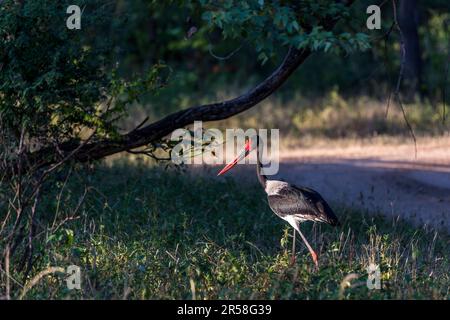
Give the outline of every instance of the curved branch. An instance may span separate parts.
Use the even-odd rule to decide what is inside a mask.
[[[281,65],[267,78],[257,86],[245,93],[233,99],[221,102],[197,106],[176,112],[167,116],[160,120],[139,129],[136,129],[116,140],[102,140],[88,143],[80,148],[79,143],[71,142],[67,142],[58,147],[64,153],[72,152],[75,148],[79,148],[77,152],[72,158],[78,162],[84,162],[101,159],[107,156],[121,152],[131,150],[149,144],[162,138],[179,128],[184,127],[196,121],[204,121],[204,122],[221,120],[225,119],[249,109],[257,104],[269,96],[280,87],[303,62],[310,54],[309,50],[299,50],[290,48]],[[45,167],[55,162],[51,148],[47,148],[34,152],[29,158],[38,160],[47,159],[40,163],[37,167]]]

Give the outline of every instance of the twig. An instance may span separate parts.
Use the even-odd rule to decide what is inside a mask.
[[[6,281],[6,300],[10,300],[10,251],[9,244],[7,244],[5,250],[5,263]]]
[[[73,150],[66,156],[58,162],[54,164],[49,168],[43,172],[38,181],[36,185],[37,185],[35,189],[30,193],[30,195],[29,199],[32,199],[35,195],[40,185],[42,184],[46,177],[48,175],[62,165],[71,159],[79,151],[85,146],[86,146],[95,134],[97,129],[95,128],[91,135],[78,146]]]
[[[139,129],[149,120],[149,116],[147,116],[143,121],[136,126],[133,130],[128,133],[131,134],[138,130]]]
[[[446,20],[445,22],[444,20],[444,28],[446,33],[448,46],[447,49],[447,58],[446,65],[444,73],[443,86],[442,95],[443,107],[442,120],[444,125],[446,121],[446,87],[448,79],[448,75],[450,64],[450,40],[448,27],[450,22],[450,20]]]
[[[169,157],[159,157],[154,154],[152,150],[143,150],[137,151],[131,150],[127,150],[126,152],[131,154],[138,155],[144,155],[149,157],[157,161],[169,161],[172,159]]]
[[[339,299],[342,300],[344,299],[344,296],[346,288],[349,288],[362,285],[361,284],[361,282],[352,285],[351,282],[352,281],[357,279],[361,276],[355,273],[350,273],[344,277],[340,284],[339,293]]]
[[[9,274],[9,275],[8,276],[9,271],[8,274],[5,269],[4,271],[0,266],[0,272],[4,273],[7,278],[11,280],[19,286],[19,287],[23,288],[23,286],[19,281]]]
[[[405,122],[414,142],[415,152],[415,158],[417,158],[417,142],[415,134],[413,129],[407,117],[400,95],[400,90],[401,84],[404,74],[405,65],[406,59],[406,50],[404,40],[404,36],[402,31],[398,22],[396,6],[396,1],[392,0],[394,17],[394,22],[400,36],[401,56],[401,62],[399,74],[394,94],[397,100],[399,106],[402,112]]]
[[[387,43],[389,39],[391,33],[395,25],[395,22],[393,22],[390,27],[389,29],[384,36],[384,55],[385,57],[384,64],[387,70],[388,76],[390,78],[391,72],[388,61],[388,48]],[[391,97],[392,97],[392,89],[390,85],[389,87],[389,91],[387,103],[386,108],[385,116],[387,119],[389,113]],[[391,82],[391,79],[388,80]]]
[[[33,253],[34,251],[33,242],[35,234],[36,220],[35,218],[36,210],[38,204],[40,192],[39,188],[35,197],[34,202],[31,208],[30,220],[29,222],[28,245],[26,249],[26,252],[23,257],[24,259],[23,265],[25,262],[25,260],[29,260],[27,262],[27,266],[24,273],[23,279],[24,283],[28,275],[31,270],[33,259]],[[22,265],[21,268],[22,270]]]
[[[67,215],[57,226],[56,223],[56,218],[54,221],[50,229],[54,233],[62,226],[69,221],[76,220],[80,217],[77,214],[83,203],[90,188],[86,187],[82,196],[79,198],[78,203],[74,210],[72,211],[70,215]]]
[[[233,56],[247,43],[246,41],[243,43],[238,47],[232,51],[232,52],[225,56],[219,56],[213,53],[211,43],[209,43],[208,48],[209,54],[216,59],[222,61],[230,59]]]
[[[72,167],[70,167],[63,184],[57,197],[56,202],[56,206],[54,218],[52,225],[52,228],[56,223],[56,221],[59,216],[60,209],[62,196],[63,196],[63,193],[67,185],[69,179],[72,173]]]
[[[22,300],[28,292],[31,289],[44,277],[47,275],[55,273],[65,273],[64,269],[60,267],[51,267],[42,271],[32,278],[31,281],[26,284],[21,293],[18,300]]]

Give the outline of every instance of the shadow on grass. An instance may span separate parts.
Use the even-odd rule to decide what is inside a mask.
[[[309,224],[302,226],[312,245],[319,251],[321,267],[317,272],[302,243],[297,243],[297,264],[289,267],[291,228],[273,214],[268,206],[264,193],[256,183],[238,181],[228,178],[220,181],[201,176],[193,177],[174,171],[129,164],[117,164],[110,167],[102,166],[91,172],[82,172],[66,186],[57,182],[46,197],[42,209],[48,220],[41,220],[42,225],[51,222],[56,211],[60,217],[70,215],[85,187],[89,187],[88,195],[77,214],[79,218],[61,227],[56,234],[42,239],[40,256],[34,274],[49,266],[79,265],[82,271],[82,291],[68,291],[63,280],[49,277],[30,291],[27,298],[170,299],[186,298],[207,299],[349,299],[448,298],[449,278],[448,236],[416,229],[403,222],[391,222],[378,216],[368,217],[357,211],[336,207],[343,224],[341,228]],[[382,290],[368,290],[366,286],[366,268],[370,262],[381,266]],[[352,272],[359,276],[349,284],[341,281]],[[57,193],[62,195],[58,205],[56,199]]]

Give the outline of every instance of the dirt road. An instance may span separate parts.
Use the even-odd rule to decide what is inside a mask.
[[[279,176],[300,185],[308,185],[316,189],[331,201],[342,203],[349,206],[367,210],[371,212],[381,212],[387,215],[403,217],[417,224],[427,224],[434,227],[450,230],[450,138],[419,139],[416,159],[414,146],[411,142],[387,144],[383,143],[367,145],[367,141],[346,146],[337,145],[282,152],[283,156]]]

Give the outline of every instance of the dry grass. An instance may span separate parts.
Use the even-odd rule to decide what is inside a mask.
[[[408,138],[410,134],[401,111],[392,101],[387,113],[387,101],[380,101],[363,96],[346,99],[339,95],[338,91],[332,91],[321,98],[309,99],[299,96],[286,101],[272,97],[264,101],[258,106],[244,113],[227,120],[207,125],[208,127],[229,128],[279,128],[283,136],[296,143],[308,144],[316,138],[338,139],[347,138],[371,138],[379,136],[394,136]],[[416,102],[404,105],[408,119],[417,135],[422,136],[450,134],[450,125],[449,121],[443,122],[441,106],[433,106],[428,102]]]

